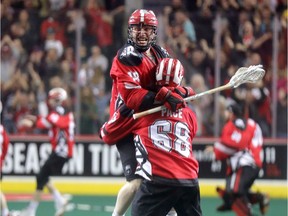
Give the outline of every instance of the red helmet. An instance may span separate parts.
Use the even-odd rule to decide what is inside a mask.
[[[156,40],[158,21],[153,11],[149,10],[142,9],[138,9],[133,12],[129,18],[128,23],[128,43],[132,45],[138,50],[141,52],[146,51],[151,45],[155,44]],[[137,25],[141,27],[146,26],[152,27],[153,31],[149,33],[147,40],[147,44],[146,45],[142,45],[138,43],[137,42],[137,34],[133,33],[132,28]]]
[[[140,24],[152,26],[157,28],[158,25],[158,21],[153,11],[152,10],[138,9],[134,11],[129,18],[128,23],[129,27],[131,25],[140,25]]]
[[[181,63],[178,59],[169,58],[165,58],[163,59],[162,59],[158,66],[156,70],[156,85],[161,86],[163,86],[176,87],[180,85],[182,80],[184,76],[184,69]]]

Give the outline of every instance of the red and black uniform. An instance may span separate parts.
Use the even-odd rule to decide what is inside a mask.
[[[155,82],[156,68],[161,60],[165,58],[169,57],[169,55],[165,49],[157,45],[153,45],[150,49],[154,56],[156,61],[152,61],[144,52],[140,52],[131,45],[127,44],[119,50],[116,57],[114,58],[111,70],[110,75],[113,81],[110,110],[110,115],[112,115],[120,105],[124,102],[128,108],[132,109],[136,112],[145,109],[153,104],[156,89],[155,88]],[[153,91],[153,93],[149,91]]]
[[[8,151],[8,149],[10,141],[7,133],[4,127],[2,126],[4,125],[0,125],[0,158],[1,156],[0,160],[0,164],[1,162],[0,166],[1,172],[2,170],[3,164]],[[0,180],[2,177],[2,173],[0,176]]]
[[[249,209],[246,204],[248,203],[248,194],[250,189],[256,178],[258,178],[259,172],[262,166],[262,159],[261,155],[263,140],[262,132],[259,125],[254,120],[250,119],[236,118],[235,120],[231,120],[227,122],[222,131],[220,142],[216,142],[214,145],[214,151],[216,160],[226,160],[227,162],[226,183],[225,194],[223,198],[226,205],[227,209],[231,208],[235,211],[237,215],[250,215]],[[243,207],[239,207],[239,202],[244,203]],[[234,205],[237,201],[238,205]]]
[[[37,189],[41,191],[48,181],[51,175],[60,174],[64,165],[73,155],[73,147],[75,143],[74,136],[75,125],[73,113],[71,112],[66,113],[63,107],[59,106],[55,109],[50,111],[46,117],[38,117],[36,123],[36,127],[43,129],[50,129],[48,134],[50,138],[50,142],[52,146],[52,152],[51,154],[41,169],[37,177]]]
[[[147,109],[153,106],[154,100],[156,94],[155,83],[155,74],[158,63],[164,58],[169,57],[167,51],[158,45],[153,45],[150,49],[154,56],[154,61],[149,58],[144,52],[140,52],[127,42],[119,51],[113,61],[110,75],[113,81],[110,105],[110,117],[121,104],[126,104],[127,107],[134,110],[135,112]],[[120,156],[125,176],[128,181],[135,179],[136,177],[134,173],[137,164],[135,156],[135,148],[133,144],[133,136],[128,134],[128,135],[116,143],[117,148]]]
[[[161,111],[136,120],[131,119],[131,111],[123,109],[124,106],[119,109],[101,129],[101,136],[104,141],[109,144],[113,144],[116,140],[125,136],[130,133],[134,133],[134,143],[136,147],[136,156],[138,165],[135,173],[145,179],[137,192],[132,207],[132,215],[166,215],[173,206],[179,215],[201,215],[199,186],[198,185],[198,163],[194,157],[192,151],[192,142],[197,130],[197,122],[195,114],[187,107],[173,112],[167,109]]]

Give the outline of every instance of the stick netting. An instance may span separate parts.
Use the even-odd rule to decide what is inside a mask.
[[[230,80],[229,84],[233,87],[235,88],[244,83],[254,83],[262,79],[265,74],[265,70],[262,67],[262,65],[253,65],[248,67],[243,67],[239,68],[232,78]]]

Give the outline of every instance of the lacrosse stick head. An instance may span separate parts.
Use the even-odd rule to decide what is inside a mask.
[[[248,67],[243,67],[239,68],[236,72],[231,78],[229,82],[230,86],[234,88],[235,88],[244,83],[255,83],[263,78],[265,74],[265,70],[264,70],[262,65],[252,65]]]

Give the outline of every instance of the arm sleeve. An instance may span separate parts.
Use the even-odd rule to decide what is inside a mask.
[[[252,140],[251,139],[250,150],[251,152],[255,161],[256,165],[261,168],[262,167],[263,159],[263,138],[261,129],[259,125],[257,124],[256,124]]]
[[[52,127],[53,125],[62,129],[67,128],[68,128],[71,120],[70,113],[66,115],[59,115],[59,114],[55,112],[51,112],[47,117],[38,117],[36,124],[37,127],[43,129],[48,129]]]
[[[138,71],[139,69],[138,67],[132,66],[127,66],[122,64],[117,61],[118,66],[117,70],[117,74],[113,74],[115,77],[117,84],[118,90],[127,107],[136,111],[139,111],[145,97],[149,92],[148,90],[142,88],[140,82],[139,78],[136,73],[133,73],[133,71]]]
[[[1,164],[0,168],[2,167],[3,161],[4,161],[7,154],[10,141],[7,133],[5,129],[4,128],[3,126],[2,136],[3,136],[2,150],[1,155]]]
[[[235,149],[231,148],[220,142],[216,142],[214,145],[214,149],[215,159],[218,160],[223,160],[230,157],[232,155],[237,152]]]
[[[35,124],[37,128],[44,129],[48,129],[52,127],[52,124],[44,117],[38,116],[36,122],[36,124]]]
[[[126,136],[132,132],[133,128],[135,125],[135,121],[132,116],[132,111],[126,108],[122,108],[126,106],[121,106],[108,121],[104,123],[100,130],[100,138],[107,144],[112,145]]]
[[[69,157],[71,158],[73,155],[73,148],[75,144],[75,125],[74,116],[72,112],[71,112],[64,116],[66,116],[66,121],[67,127],[65,131],[66,131],[67,135],[68,154],[68,158]]]

